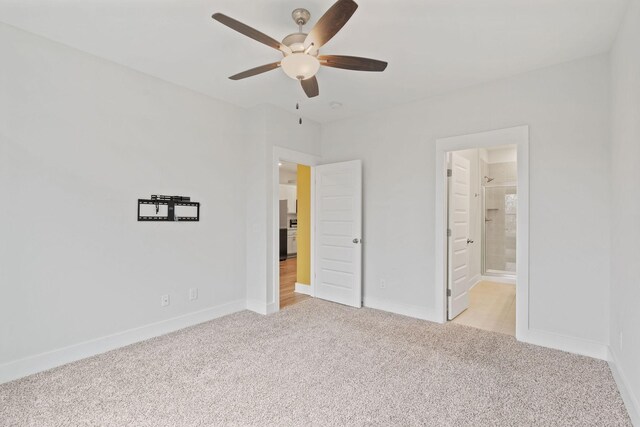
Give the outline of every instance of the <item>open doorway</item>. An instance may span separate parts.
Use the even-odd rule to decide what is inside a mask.
[[[281,303],[288,304],[280,296],[281,292],[290,294],[292,278],[296,278],[293,287],[296,302],[306,298],[297,298],[297,293],[359,308],[362,304],[362,165],[360,160],[318,165],[317,157],[274,146],[273,155],[272,195],[273,221],[270,256],[273,261],[272,280],[266,284],[267,304],[265,313],[277,312],[281,307]],[[287,279],[282,274],[282,279],[287,281],[288,287],[281,287],[280,267],[282,262],[291,259],[288,253],[286,260],[280,261],[280,235],[284,235],[280,225],[280,170],[287,162],[296,165],[296,231],[296,250],[295,277],[292,271],[293,263],[289,261],[288,269],[282,268],[288,275]],[[301,190],[309,196],[301,197]],[[308,237],[308,246],[302,243]],[[307,214],[302,213],[308,207]]]
[[[515,290],[517,226],[517,150],[515,145],[504,145],[447,152],[447,220],[448,225],[447,254],[447,290],[448,296],[447,317],[455,323],[515,336],[516,308],[516,294]]]
[[[524,338],[528,331],[528,126],[510,128],[437,140],[436,215],[436,263],[442,267],[436,270],[436,279],[443,287],[436,290],[438,298],[442,298],[442,320]]]
[[[278,207],[279,229],[279,308],[284,308],[309,298],[310,291],[311,243],[311,170],[309,166],[279,160],[279,203]]]

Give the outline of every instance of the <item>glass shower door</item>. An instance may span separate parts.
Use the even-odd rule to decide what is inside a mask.
[[[513,185],[493,185],[484,187],[484,199],[483,270],[485,275],[506,275],[513,276],[516,272],[516,242],[517,196],[517,187]]]

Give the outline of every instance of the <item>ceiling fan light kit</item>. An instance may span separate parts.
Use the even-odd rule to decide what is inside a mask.
[[[320,63],[317,58],[311,55],[302,52],[300,53],[293,53],[290,55],[284,57],[281,61],[280,65],[286,74],[293,79],[300,80],[305,80],[315,76],[320,67]]]
[[[280,42],[234,19],[220,13],[215,13],[212,18],[248,37],[280,51],[284,57],[281,61],[259,66],[231,76],[231,80],[239,80],[266,72],[281,67],[285,74],[291,78],[299,81],[307,97],[311,98],[319,95],[319,86],[315,76],[321,66],[360,71],[370,71],[381,72],[387,67],[387,62],[371,59],[351,56],[329,55],[319,56],[319,49],[325,44],[343,27],[353,14],[358,6],[353,0],[337,0],[317,22],[308,34],[303,32],[302,28],[309,20],[311,16],[308,10],[301,8],[295,9],[292,13],[292,18],[298,26],[298,32],[288,35]]]

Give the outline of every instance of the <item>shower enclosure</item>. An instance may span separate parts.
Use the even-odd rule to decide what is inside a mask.
[[[496,180],[487,176],[483,180],[482,192],[483,216],[484,224],[482,236],[483,245],[482,258],[483,274],[491,276],[516,276],[516,246],[517,202],[517,186],[515,182]]]

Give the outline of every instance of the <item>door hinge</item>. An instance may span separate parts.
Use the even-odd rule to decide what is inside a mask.
[[[450,297],[451,295],[451,289],[447,289],[447,296]]]
[[[447,229],[447,237],[451,237],[452,233],[451,229]]]
[[[452,177],[452,169],[447,169],[447,177]]]

